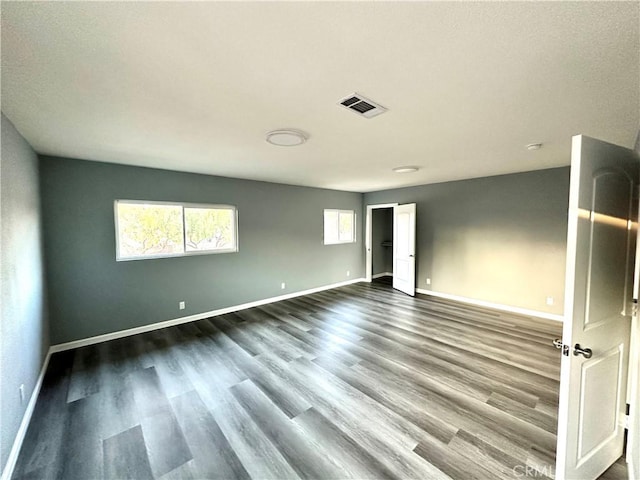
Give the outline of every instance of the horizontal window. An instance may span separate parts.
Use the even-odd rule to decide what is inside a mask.
[[[238,252],[237,231],[237,212],[235,206],[217,205],[183,204],[179,203],[117,200],[115,204],[116,238],[116,260],[127,260],[166,257],[209,253]]]
[[[324,245],[330,244],[355,243],[355,212],[352,210],[340,210],[324,209]]]

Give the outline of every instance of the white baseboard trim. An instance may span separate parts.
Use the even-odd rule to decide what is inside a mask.
[[[461,302],[484,307],[505,311],[522,315],[531,316],[554,321],[563,322],[563,316],[561,315],[554,314],[500,304],[453,295],[424,289],[416,289],[416,292],[423,294]]]
[[[380,273],[373,275],[372,274],[372,279],[375,279],[386,276],[393,276],[393,273],[391,272],[382,272],[384,273]]]
[[[45,358],[37,380],[32,393],[15,438],[4,468],[2,472],[1,480],[8,480],[12,477],[21,448],[37,402],[38,397],[52,352],[50,347]]]
[[[366,281],[364,278],[359,278],[333,284],[273,297],[202,313],[192,315],[150,324],[125,330],[118,331],[78,340],[55,345],[51,347],[50,352],[53,353],[72,349],[121,338],[147,332],[172,326],[191,322],[259,306],[310,294],[351,284]]]

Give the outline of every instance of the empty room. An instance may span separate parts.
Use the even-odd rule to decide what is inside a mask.
[[[637,241],[640,174],[640,2],[288,2],[30,2],[1,1],[1,127],[0,480],[53,479],[316,479],[488,479],[627,480],[640,478],[640,324],[637,314],[640,267]]]

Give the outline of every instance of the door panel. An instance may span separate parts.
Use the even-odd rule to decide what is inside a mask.
[[[617,318],[624,309],[629,297],[629,273],[633,265],[629,263],[629,241],[628,220],[632,216],[633,180],[623,172],[607,170],[595,173],[592,202],[594,206],[591,214],[594,218],[590,223],[590,233],[589,270],[587,274],[587,310],[585,318],[586,329],[593,328],[613,318]],[[601,191],[609,194],[600,195]]]
[[[562,355],[556,478],[588,480],[596,478],[622,454],[624,432],[623,423],[628,360],[632,288],[637,222],[637,210],[633,195],[639,180],[638,162],[635,154],[630,150],[583,136],[573,137],[569,204],[563,344],[569,346],[567,355]],[[591,350],[591,356],[578,353],[578,348]]]
[[[582,366],[582,373],[581,398],[580,403],[582,407],[580,414],[578,440],[578,448],[577,465],[581,464],[588,460],[589,456],[596,453],[598,447],[605,444],[615,436],[620,422],[619,413],[617,406],[619,399],[623,354],[621,346],[608,352],[599,358],[587,360]],[[588,422],[589,418],[597,418],[598,422]],[[589,403],[590,398],[597,400]]]
[[[393,252],[393,288],[397,289],[412,296],[415,296],[415,233],[416,211],[416,203],[394,206],[394,229]]]

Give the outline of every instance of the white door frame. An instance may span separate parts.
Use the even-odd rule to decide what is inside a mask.
[[[640,364],[640,320],[637,315],[634,315],[632,322],[630,359],[628,389],[629,393],[627,403],[630,407],[628,427],[628,438],[626,460],[628,467],[629,479],[639,478],[640,472],[640,407]]]
[[[372,280],[372,231],[372,213],[374,209],[388,208],[392,208],[398,205],[398,203],[389,203],[383,204],[366,205],[366,216],[365,239],[366,267],[365,271],[366,275],[365,277],[367,282],[371,282]]]
[[[628,378],[627,399],[627,403],[630,407],[628,423],[628,431],[626,461],[628,465],[629,479],[638,478],[640,475],[640,408],[638,407],[640,404],[640,319],[638,315],[637,307],[640,295],[640,237],[636,244],[636,252],[634,278],[633,297],[636,303],[632,320]],[[640,132],[637,140],[640,142]]]
[[[627,459],[629,478],[640,478],[640,358],[640,320],[637,309],[640,295],[640,240],[636,245],[636,262],[634,274],[634,293],[633,297],[636,302],[635,311],[632,320],[630,361],[629,370],[628,395],[627,402],[630,406],[628,429]],[[634,149],[640,159],[640,128],[636,137]]]

